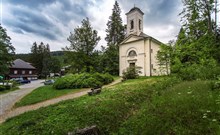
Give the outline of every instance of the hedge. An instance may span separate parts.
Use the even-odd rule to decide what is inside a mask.
[[[70,74],[64,77],[57,79],[53,85],[54,88],[57,89],[67,89],[84,88],[97,87],[101,87],[103,85],[111,83],[114,79],[113,78],[110,74],[103,74],[97,73],[91,74],[87,73],[84,73],[80,74]]]

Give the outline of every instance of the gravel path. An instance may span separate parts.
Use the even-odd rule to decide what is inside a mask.
[[[38,103],[31,105],[21,107],[13,109],[0,116],[0,123],[2,123],[7,119],[21,114],[28,111],[35,110],[39,109],[39,108],[48,106],[54,104],[58,103],[58,102],[70,99],[73,99],[87,94],[88,91],[90,91],[90,89],[85,89],[82,91],[77,93],[69,94],[56,98],[48,100]],[[121,82],[121,79],[118,79],[116,80],[112,83],[103,87],[103,88],[108,87],[109,87],[118,83]]]
[[[28,84],[26,84],[19,86],[19,90],[13,91],[5,94],[1,94],[0,97],[0,116],[7,112],[8,110],[12,108],[15,103],[23,97],[35,89],[41,86],[43,86],[43,83],[40,83],[44,81],[42,80],[35,80]]]

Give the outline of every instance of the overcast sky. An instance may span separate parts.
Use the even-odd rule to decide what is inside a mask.
[[[67,38],[72,30],[80,25],[83,18],[89,17],[92,27],[98,31],[98,35],[101,36],[101,40],[96,48],[99,49],[101,45],[106,46],[106,43],[104,39],[106,35],[105,31],[107,22],[112,12],[112,10],[115,0],[1,0],[2,4],[1,7],[1,23],[3,27],[7,29],[7,34],[11,37],[11,41],[13,45],[16,49],[16,53],[29,53],[32,45],[35,41],[39,44],[41,41],[50,45],[51,51],[59,50],[63,47],[71,45],[67,40]],[[170,40],[175,39],[179,31],[180,27],[180,17],[177,15],[181,12],[182,8],[181,0],[118,0],[119,5],[122,11],[121,16],[125,25],[126,23],[126,18],[125,13],[135,6],[140,8],[144,13],[144,33],[145,33],[165,43],[166,43]]]

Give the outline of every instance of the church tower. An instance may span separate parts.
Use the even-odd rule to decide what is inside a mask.
[[[137,7],[133,7],[127,14],[126,12],[127,20],[127,33],[126,37],[127,36],[131,34],[139,35],[142,31],[143,33],[143,17],[144,13],[138,8]]]

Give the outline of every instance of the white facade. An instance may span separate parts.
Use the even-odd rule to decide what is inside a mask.
[[[161,72],[156,56],[157,56],[157,52],[159,51],[161,42],[143,33],[143,12],[138,8],[134,7],[126,14],[127,16],[127,36],[124,40],[119,46],[119,66],[120,71],[119,72],[120,76],[122,76],[122,73],[130,66],[134,66],[140,67],[139,71],[139,75],[142,76],[153,76],[165,74],[164,72]],[[133,25],[133,28],[131,28],[131,25]],[[130,21],[135,21],[133,22]]]

